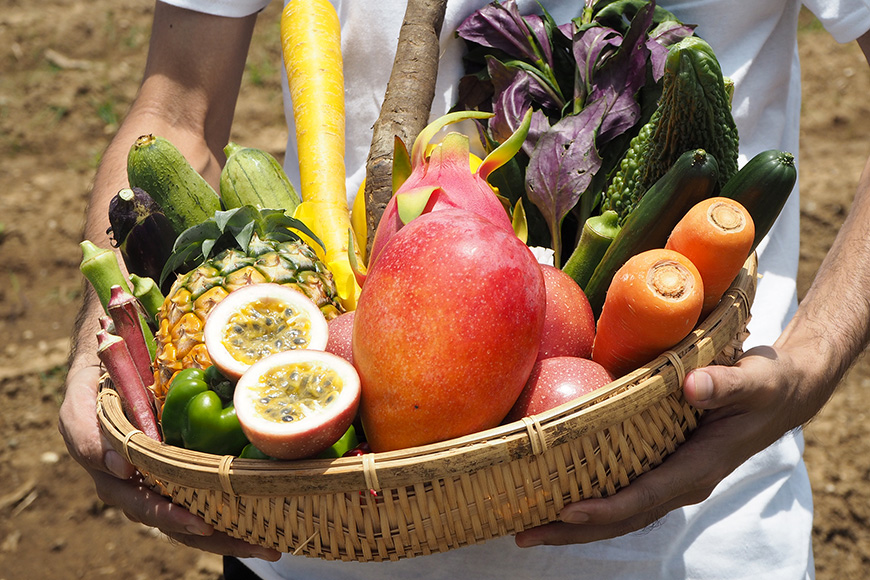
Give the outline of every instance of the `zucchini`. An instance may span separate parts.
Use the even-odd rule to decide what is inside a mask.
[[[713,195],[719,175],[719,164],[713,156],[701,148],[684,152],[674,164],[641,198],[634,210],[630,213],[613,241],[608,248],[584,289],[596,316],[600,314],[606,292],[615,273],[631,257],[646,250],[664,247],[673,228],[689,209],[699,202]]]
[[[755,227],[755,238],[752,247],[752,252],[768,232],[783,208],[795,185],[797,178],[797,170],[794,163],[794,156],[788,152],[772,149],[757,154],[752,158],[730,179],[726,183],[719,195],[740,202],[752,217]]]
[[[140,136],[133,145],[128,155],[127,164],[128,180],[131,188],[141,188],[155,200],[178,234],[213,217],[221,208],[220,197],[203,177],[192,167],[178,149],[165,138],[148,134]]]
[[[278,161],[269,153],[256,148],[246,147],[231,142],[223,149],[228,159],[221,172],[220,183],[220,195],[225,207],[231,209],[250,204],[258,209],[280,209],[291,215],[302,201]]]

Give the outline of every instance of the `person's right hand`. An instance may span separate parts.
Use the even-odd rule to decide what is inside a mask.
[[[148,487],[139,473],[120,454],[113,450],[101,431],[96,412],[98,385],[101,372],[98,365],[74,361],[66,381],[66,394],[59,413],[59,429],[72,457],[83,466],[93,479],[99,497],[105,504],[119,508],[130,520],[159,529],[172,539],[186,545],[206,551],[243,558],[254,557],[275,561],[280,557],[280,552],[251,544],[217,531],[202,519]],[[80,358],[95,358],[94,354],[80,354]]]

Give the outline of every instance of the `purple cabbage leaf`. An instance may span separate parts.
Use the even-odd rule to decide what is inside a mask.
[[[561,240],[560,229],[562,221],[586,190],[602,162],[595,146],[596,136],[607,109],[605,101],[600,100],[590,104],[579,113],[562,118],[540,137],[530,158],[526,171],[526,193],[528,198],[541,212],[549,226],[552,244],[558,263],[561,250]]]

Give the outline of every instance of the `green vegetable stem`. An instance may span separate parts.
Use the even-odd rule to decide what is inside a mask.
[[[114,251],[99,247],[89,240],[84,240],[80,244],[83,254],[80,270],[89,281],[97,294],[104,311],[108,314],[108,308],[112,295],[112,286],[119,286],[128,293],[132,293],[129,285],[121,269]],[[140,315],[140,325],[152,359],[157,346],[153,334],[144,317]]]
[[[124,275],[121,270],[115,253],[111,249],[100,248],[87,239],[80,243],[83,255],[80,270],[92,285],[105,311],[111,296],[111,287],[115,285],[121,286],[125,291],[130,292],[130,288]]]
[[[620,230],[618,214],[612,210],[606,210],[601,215],[589,217],[584,224],[580,238],[573,252],[562,269],[576,281],[581,288],[585,287],[609,246]]]
[[[141,277],[134,274],[130,274],[130,283],[132,287],[132,293],[139,301],[152,320],[156,320],[157,314],[164,300],[164,297],[156,283],[151,277]]]

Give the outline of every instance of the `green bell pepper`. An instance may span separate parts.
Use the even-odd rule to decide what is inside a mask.
[[[232,403],[232,384],[211,367],[207,370],[191,368],[180,371],[172,381],[165,399],[161,419],[165,443],[197,451],[221,455],[237,455],[249,443],[241,428]]]
[[[332,459],[342,457],[347,452],[357,446],[359,443],[354,426],[352,424],[342,437],[330,447],[316,455],[315,458],[320,459]],[[240,458],[261,459],[266,459],[273,460],[276,459],[264,453],[252,444],[247,444],[239,455]]]
[[[273,460],[276,459],[264,453],[253,445],[249,443],[249,444],[245,446],[239,455],[240,458],[261,459]]]
[[[342,437],[331,446],[317,455],[317,458],[326,459],[339,458],[359,444],[355,429],[353,425],[351,425]]]

